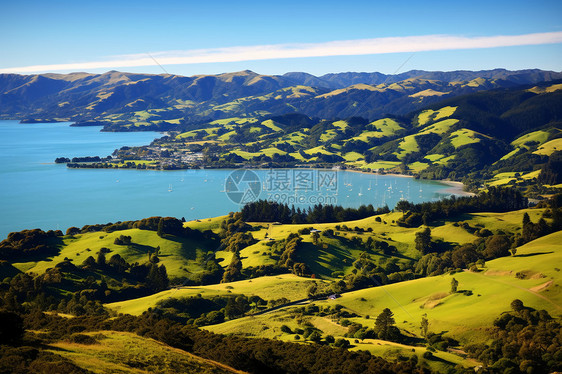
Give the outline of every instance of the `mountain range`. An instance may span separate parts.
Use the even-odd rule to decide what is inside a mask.
[[[496,69],[483,71],[432,72],[416,70],[394,75],[349,72],[317,76],[300,72],[293,72],[282,75],[261,75],[249,70],[215,75],[197,75],[189,77],[168,74],[154,75],[112,71],[102,74],[79,73],[26,75],[0,74],[0,118],[33,121],[59,120],[64,121],[109,121],[120,126],[135,123],[140,131],[143,125],[154,125],[164,121],[174,124],[199,122],[224,118],[275,115],[297,112],[324,119],[346,118],[356,116],[375,120],[386,114],[403,115],[444,99],[479,91],[562,79],[562,72],[543,71],[538,69],[514,71]]]

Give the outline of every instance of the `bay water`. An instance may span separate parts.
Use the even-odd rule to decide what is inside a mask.
[[[452,195],[447,185],[434,181],[426,181],[397,176],[368,174],[345,171],[301,169],[285,170],[253,170],[245,175],[226,169],[185,170],[169,171],[125,169],[68,169],[65,164],[54,164],[56,157],[107,156],[119,147],[146,145],[162,134],[152,132],[118,133],[99,131],[100,127],[69,127],[70,123],[21,124],[17,121],[0,121],[0,241],[10,232],[36,228],[65,230],[72,226],[140,219],[152,216],[171,216],[188,220],[212,217],[239,210],[244,200],[239,192],[251,192],[251,198],[269,199],[303,208],[319,203],[337,204],[346,207],[357,207],[362,204],[372,204],[376,207],[387,205],[392,209],[400,199],[416,202],[435,200]]]

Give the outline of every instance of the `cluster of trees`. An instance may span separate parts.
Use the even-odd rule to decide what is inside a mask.
[[[376,318],[375,322],[373,327],[368,327],[356,322],[351,322],[346,319],[342,319],[340,323],[345,327],[349,327],[345,337],[360,339],[376,339],[378,338],[384,340],[398,342],[403,342],[405,338],[400,331],[395,325],[394,313],[386,307]]]
[[[341,222],[360,219],[379,214],[389,213],[388,207],[375,209],[372,205],[363,205],[358,208],[344,208],[340,206],[318,204],[307,209],[302,209],[287,205],[265,200],[258,200],[258,201],[246,204],[241,211],[243,221],[271,222],[290,223],[300,224],[307,223]]]
[[[562,194],[557,194],[547,201],[545,205],[548,207],[541,218],[534,224],[527,213],[524,214],[523,221],[522,232],[517,244],[520,245],[556,231],[562,230]],[[548,218],[552,218],[552,223],[548,224],[545,219]]]
[[[408,227],[416,227],[434,220],[446,218],[465,213],[482,212],[504,212],[527,208],[528,204],[528,200],[522,195],[520,191],[514,188],[501,188],[492,186],[486,191],[472,197],[454,197],[434,202],[428,202],[416,204],[404,200],[397,202],[396,209],[405,213],[396,223]]]
[[[11,261],[21,260],[33,256],[45,257],[57,254],[62,246],[62,232],[59,230],[54,231],[50,230],[46,232],[39,229],[25,230],[18,232],[9,233],[6,239],[0,242],[0,260]]]
[[[279,244],[283,249],[279,258],[278,262],[279,266],[284,267],[288,269],[294,269],[296,262],[297,250],[303,239],[297,234],[291,233],[284,241]],[[297,269],[300,265],[296,267]]]
[[[198,240],[216,240],[217,236],[211,230],[201,231],[192,229],[188,227],[182,227],[185,220],[183,217],[181,220],[173,217],[166,217],[154,216],[135,221],[120,221],[113,223],[86,225],[81,228],[75,227],[67,228],[66,235],[76,235],[81,233],[98,232],[102,231],[110,233],[115,231],[126,230],[135,228],[145,230],[156,231],[159,236],[171,235]]]
[[[544,310],[539,311],[524,306],[521,300],[515,299],[511,304],[512,311],[503,313],[494,321],[495,331],[493,340],[487,344],[474,344],[466,346],[466,351],[473,357],[484,363],[492,370],[499,372],[522,373],[548,373],[562,371],[562,326],[559,321],[554,319]]]
[[[257,241],[250,232],[236,232],[231,235],[224,237],[221,241],[221,248],[225,251],[237,253],[238,252],[246,247],[256,243]]]
[[[115,238],[114,243],[114,244],[119,245],[131,245],[132,243],[132,238],[131,236],[121,235],[119,237]]]
[[[490,260],[495,258],[508,256],[514,252],[514,236],[510,236],[502,234],[495,234],[484,238],[480,238],[472,243],[468,243],[443,252],[434,252],[432,250],[438,247],[432,245],[432,241],[429,245],[429,251],[423,250],[424,255],[417,261],[414,267],[415,274],[423,276],[430,276],[442,274],[459,269],[469,268],[474,270],[478,266],[483,266],[486,260]]]
[[[55,163],[70,163],[68,162],[77,163],[83,163],[87,162],[90,163],[95,162],[99,162],[103,160],[110,160],[111,156],[106,157],[108,158],[103,158],[103,159],[98,156],[86,156],[84,157],[74,157],[71,159],[64,157],[59,157],[55,159]]]
[[[557,151],[551,154],[546,164],[544,164],[538,177],[537,180],[540,184],[555,185],[562,183],[562,151]]]
[[[132,281],[143,283],[152,291],[157,292],[167,289],[169,286],[169,280],[166,268],[163,264],[158,265],[159,260],[157,256],[157,252],[153,253],[149,253],[148,262],[143,264],[136,263],[130,264],[118,254],[113,254],[107,262],[105,255],[109,250],[103,248],[99,251],[96,260],[91,256],[87,257],[82,264],[81,268],[89,270],[95,270],[103,273],[107,273],[113,275],[118,275]],[[68,260],[65,265],[66,270],[79,270],[69,268],[73,266]]]
[[[204,298],[199,295],[192,297],[170,298],[159,301],[156,307],[150,310],[159,315],[179,322],[197,326],[202,326],[221,323],[229,319],[233,319],[241,317],[251,310],[257,310],[266,306],[268,302],[257,296],[233,295],[219,295],[208,298]]]

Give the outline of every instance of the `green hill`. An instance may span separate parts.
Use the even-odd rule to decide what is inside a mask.
[[[418,279],[345,293],[336,300],[314,301],[305,305],[305,310],[329,310],[337,305],[356,316],[346,318],[350,322],[373,328],[375,317],[385,308],[392,309],[398,327],[407,334],[420,337],[420,322],[423,316],[429,320],[429,332],[443,333],[460,341],[461,346],[488,341],[490,328],[497,317],[509,309],[512,300],[519,299],[528,307],[547,310],[552,316],[562,317],[562,278],[558,266],[562,261],[562,233],[557,232],[526,244],[518,248],[515,256],[501,258],[490,261],[477,271],[461,271],[456,273]],[[296,331],[311,325],[320,330],[322,334],[342,338],[349,328],[342,325],[342,320],[329,313],[325,317],[320,313],[302,313],[302,304],[257,316],[238,319],[207,327],[211,332],[287,340],[294,340]],[[388,358],[404,355],[411,356],[413,352],[420,357],[425,352],[425,348],[371,339],[350,340],[356,349],[365,349]],[[436,352],[436,356],[445,362],[445,366],[459,363],[474,367],[477,363],[446,352]],[[458,292],[451,294],[451,281],[454,277],[458,282]],[[282,330],[284,324],[294,333],[287,333]],[[435,369],[444,369],[438,365],[432,364]]]
[[[46,351],[58,354],[67,359],[80,368],[96,373],[109,373],[171,372],[214,373],[242,373],[223,364],[199,357],[179,349],[173,348],[155,340],[126,332],[102,331],[83,334],[95,340],[96,344],[83,344],[65,341],[61,341],[49,344],[45,347]]]

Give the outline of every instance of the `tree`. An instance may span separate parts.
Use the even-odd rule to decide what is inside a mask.
[[[80,233],[80,229],[76,227],[71,227],[67,229],[66,234],[71,236],[76,235]]]
[[[242,276],[241,272],[242,268],[242,263],[240,259],[239,252],[234,252],[230,263],[226,269],[223,275],[223,279],[222,279],[221,283],[226,283],[238,280],[240,280]]]
[[[488,259],[493,259],[495,258],[509,256],[510,254],[511,242],[509,238],[505,235],[492,235],[486,239],[485,244],[485,249],[483,252],[484,256]]]
[[[316,246],[318,245],[320,236],[318,232],[316,231],[312,232],[312,236],[311,234],[313,244]]]
[[[147,278],[147,283],[150,288],[157,292],[167,289],[169,285],[169,280],[165,266],[163,264],[159,266],[156,264],[151,264],[150,267]]]
[[[427,335],[429,326],[429,322],[425,313],[422,317],[421,321],[421,325],[420,327],[422,335],[425,338],[427,338]]]
[[[113,254],[115,255],[111,256],[108,262],[108,265],[115,269],[118,272],[122,272],[126,271],[129,267],[130,265],[118,254]]]
[[[293,266],[293,273],[298,276],[304,276],[307,272],[307,265],[304,263],[295,263]]]
[[[280,329],[283,332],[288,334],[292,334],[292,330],[286,325],[282,325]]]
[[[351,345],[350,344],[348,340],[343,338],[340,338],[336,340],[334,344],[335,347],[346,348],[347,348]]]
[[[387,340],[392,340],[396,338],[399,334],[399,330],[395,326],[395,321],[393,317],[393,313],[390,309],[386,308],[377,316],[375,323],[375,331],[380,339]]]
[[[457,291],[459,282],[454,278],[452,278],[451,283],[451,293],[456,293]]]
[[[432,248],[431,237],[431,231],[429,228],[425,228],[423,231],[419,232],[416,233],[415,238],[415,246],[417,250],[424,254],[430,253]]]
[[[510,305],[513,311],[517,312],[518,313],[522,311],[525,308],[523,303],[522,301],[518,299],[514,299],[511,303]]]
[[[412,209],[413,206],[414,205],[406,200],[401,200],[396,204],[396,208],[397,210],[402,212],[404,217],[406,212]]]
[[[96,266],[96,261],[92,256],[88,256],[84,261],[81,266],[87,268],[95,268]]]
[[[318,331],[314,331],[309,335],[308,339],[314,342],[318,343],[321,339],[322,338],[320,333]]]
[[[164,224],[164,223],[162,219],[160,219],[158,225],[157,231],[157,235],[160,237],[163,237],[164,235],[164,230],[163,232]]]
[[[104,252],[100,250],[100,251],[98,254],[96,262],[99,267],[102,267],[106,265],[106,260]]]

